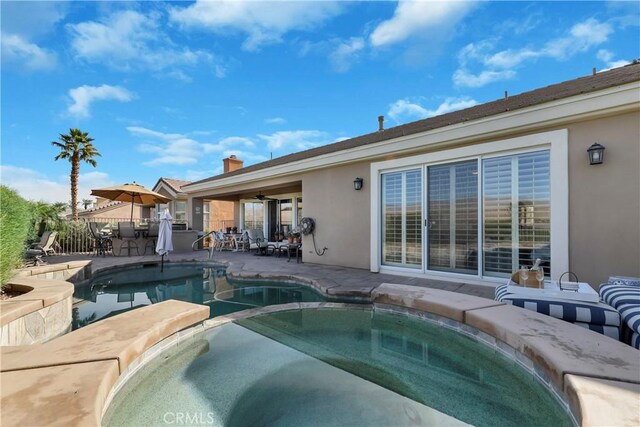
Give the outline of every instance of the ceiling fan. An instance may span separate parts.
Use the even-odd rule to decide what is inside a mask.
[[[261,192],[260,192],[254,197],[257,199],[261,201],[267,200],[268,201],[276,200],[278,199],[273,199],[261,194]]]

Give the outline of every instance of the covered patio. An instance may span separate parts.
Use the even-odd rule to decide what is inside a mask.
[[[266,239],[270,241],[276,241],[286,238],[287,234],[298,226],[303,213],[302,181],[293,181],[269,180],[250,184],[227,186],[198,193],[190,192],[191,209],[193,229],[206,229],[206,224],[211,223],[209,216],[215,216],[216,212],[204,212],[205,201],[220,201],[233,202],[235,215],[234,224],[235,232],[240,233],[252,229],[262,230]],[[230,231],[225,229],[210,231]],[[198,182],[191,185],[197,186]]]

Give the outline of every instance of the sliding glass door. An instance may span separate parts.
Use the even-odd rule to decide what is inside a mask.
[[[426,271],[484,276],[506,277],[523,265],[531,266],[537,258],[541,259],[546,275],[550,274],[551,222],[550,149],[497,156],[478,156],[469,160],[446,163],[421,165],[412,169],[381,173],[381,261],[382,265],[419,269]]]
[[[428,257],[427,268],[431,270],[473,274],[477,274],[478,238],[478,161],[474,160],[450,164],[431,166],[427,167],[428,246],[427,251]]]
[[[394,265],[412,268],[422,268],[422,172],[420,168],[406,171],[386,173],[382,175],[382,263],[388,265]]]

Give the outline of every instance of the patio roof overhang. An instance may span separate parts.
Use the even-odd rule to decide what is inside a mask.
[[[224,188],[208,190],[196,193],[189,193],[190,197],[211,200],[229,201],[252,200],[259,200],[257,196],[260,195],[270,198],[282,195],[302,192],[302,182],[299,180],[266,180],[256,181],[249,183],[243,183],[236,185],[228,186]]]

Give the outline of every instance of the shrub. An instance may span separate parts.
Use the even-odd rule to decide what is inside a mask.
[[[0,186],[0,287],[4,288],[6,283],[13,276],[13,271],[22,261],[27,239],[32,229],[32,211],[31,204],[22,198],[13,190],[4,186]]]

